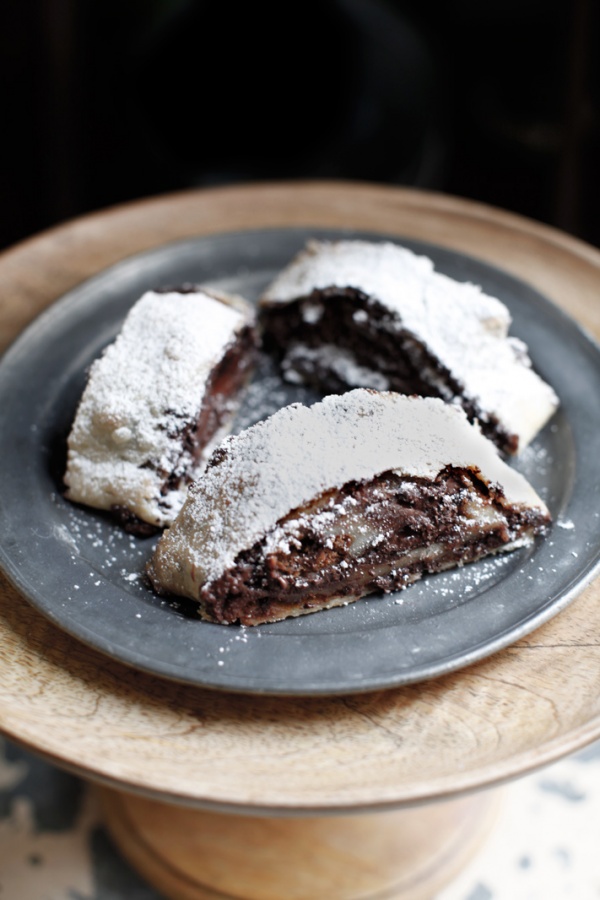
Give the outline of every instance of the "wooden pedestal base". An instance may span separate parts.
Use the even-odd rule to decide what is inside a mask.
[[[497,809],[498,792],[487,792],[437,804],[385,813],[297,818],[257,817],[204,812],[103,789],[102,799],[107,825],[124,855],[143,877],[171,900],[353,900],[427,900],[459,872],[487,836]]]

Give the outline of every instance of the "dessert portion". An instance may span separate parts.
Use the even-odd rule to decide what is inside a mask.
[[[462,407],[471,421],[477,420],[484,433],[495,442],[503,454],[514,454],[526,446],[552,415],[559,403],[554,391],[533,371],[524,343],[508,335],[511,316],[504,305],[472,284],[460,283],[434,270],[431,260],[391,243],[356,241],[323,242],[311,241],[266,290],[261,300],[261,315],[265,333],[265,346],[278,357],[287,380],[312,383],[329,393],[360,387],[437,397]]]
[[[93,364],[68,439],[68,461],[64,478],[68,499],[113,513],[125,528],[138,534],[151,533],[171,522],[183,503],[189,482],[201,471],[211,450],[224,435],[254,363],[257,340],[251,308],[240,298],[222,296],[196,287],[186,286],[164,292],[148,291],[130,310],[116,339]]]
[[[468,422],[464,411],[438,400],[360,389],[327,398],[309,408],[295,403],[236,436],[226,438],[213,455],[204,473],[190,488],[186,502],[172,526],[162,535],[147,572],[155,589],[161,593],[182,595],[198,602],[200,615],[213,623],[255,625],[349,603],[371,592],[399,590],[428,572],[437,572],[497,552],[530,544],[551,520],[547,508],[527,481],[500,458],[493,444]]]

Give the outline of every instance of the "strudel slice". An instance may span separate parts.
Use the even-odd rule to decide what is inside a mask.
[[[162,292],[148,291],[130,310],[116,339],[93,364],[68,440],[68,462],[64,478],[68,499],[114,513],[126,528],[137,533],[148,533],[169,523],[181,507],[190,480],[204,465],[209,451],[223,437],[240,392],[248,378],[255,358],[256,333],[250,308],[241,298],[226,297],[191,286]]]
[[[530,544],[549,522],[549,511],[526,480],[501,460],[493,444],[468,422],[463,411],[438,400],[360,389],[327,398],[309,408],[295,403],[220,445],[202,476],[191,487],[185,504],[172,526],[161,537],[148,572],[156,591],[186,596],[198,602],[201,617],[214,622],[253,625],[346,604],[374,591],[396,591],[424,575],[475,560],[491,553]]]
[[[434,270],[431,260],[394,244],[361,241],[311,242],[272,283],[262,297],[262,319],[266,335],[265,344],[280,358],[285,378],[315,383],[329,393],[359,386],[439,397],[462,406],[471,421],[477,419],[484,433],[507,455],[520,451],[535,435],[555,411],[558,401],[553,391],[532,369],[525,344],[507,335],[511,320],[507,307],[472,284],[460,283]]]

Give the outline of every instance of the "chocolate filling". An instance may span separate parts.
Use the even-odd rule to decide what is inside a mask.
[[[404,477],[388,472],[367,483],[351,482],[340,490],[326,494],[306,509],[295,511],[278,523],[276,536],[264,540],[239,555],[234,566],[214,581],[203,585],[199,598],[204,616],[220,623],[256,624],[351,601],[375,591],[398,591],[427,572],[435,572],[478,559],[516,539],[543,531],[549,519],[540,511],[509,507],[501,490],[486,486],[471,470],[449,467],[433,481]]]
[[[203,402],[197,421],[182,421],[181,426],[171,435],[179,438],[182,447],[180,456],[173,469],[166,479],[160,493],[165,495],[191,480],[190,473],[198,463],[205,448],[225,423],[232,413],[234,404],[247,381],[256,362],[256,336],[253,328],[246,326],[239,333],[235,342],[229,347],[221,360],[214,369],[207,384]]]
[[[233,407],[255,364],[257,339],[254,328],[246,325],[238,334],[234,343],[230,346],[214,369],[207,384],[200,412],[196,420],[182,419],[172,410],[166,410],[165,415],[172,422],[170,436],[179,440],[181,451],[170,472],[165,471],[155,460],[149,460],[143,465],[158,472],[164,479],[160,492],[163,499],[158,502],[165,509],[170,509],[169,494],[189,483],[206,447],[232,414]],[[126,507],[114,505],[111,511],[125,531],[142,536],[154,534],[162,529],[140,519]]]
[[[373,387],[402,393],[436,397],[460,403],[471,422],[477,419],[484,434],[496,443],[503,455],[515,453],[518,445],[518,436],[507,431],[494,416],[480,409],[475,400],[464,395],[462,386],[452,375],[401,323],[384,305],[354,288],[332,287],[313,291],[310,295],[286,304],[265,304],[261,312],[265,348],[278,359],[286,376],[291,380],[298,378],[329,393],[341,393],[351,387]],[[351,381],[346,378],[342,369],[329,362],[326,355],[317,351],[327,345],[346,352],[351,362]]]

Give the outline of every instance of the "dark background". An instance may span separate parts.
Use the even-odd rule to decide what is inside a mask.
[[[64,219],[118,202],[185,187],[272,178],[347,178],[417,186],[477,199],[547,222],[600,246],[600,77],[598,57],[599,5],[595,0],[311,0],[273,4],[210,2],[206,0],[3,0],[0,33],[0,68],[3,113],[0,146],[0,246],[5,246]]]

